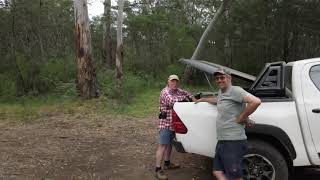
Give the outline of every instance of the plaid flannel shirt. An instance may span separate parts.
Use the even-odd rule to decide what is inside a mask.
[[[159,119],[159,130],[164,129],[174,130],[172,126],[172,111],[174,103],[177,102],[185,100],[187,97],[190,98],[192,97],[192,94],[188,92],[181,89],[173,90],[171,90],[168,86],[161,91],[159,100],[160,102],[160,113],[164,113],[166,114],[166,118],[164,119]]]

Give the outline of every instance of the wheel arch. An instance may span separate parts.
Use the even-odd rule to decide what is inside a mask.
[[[249,142],[251,140],[260,140],[270,144],[271,145],[278,149],[285,159],[289,167],[293,167],[293,161],[296,157],[296,152],[292,143],[288,135],[281,129],[277,127],[270,125],[257,124],[252,127],[246,129],[246,134],[248,138]]]

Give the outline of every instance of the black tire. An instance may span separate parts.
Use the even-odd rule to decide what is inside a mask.
[[[268,143],[262,141],[256,140],[248,140],[248,148],[246,153],[244,163],[245,161],[246,166],[244,179],[251,180],[263,180],[267,179],[274,180],[288,180],[288,166],[283,156],[275,147]]]

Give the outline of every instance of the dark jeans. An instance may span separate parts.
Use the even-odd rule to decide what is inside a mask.
[[[213,170],[216,171],[223,171],[228,178],[229,179],[234,179],[241,178],[243,175],[243,171],[244,167],[243,163],[243,159],[247,149],[247,140],[238,140],[234,141],[218,141],[217,145],[216,146],[216,152],[213,163]]]

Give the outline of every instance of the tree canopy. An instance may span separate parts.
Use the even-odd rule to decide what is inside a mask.
[[[0,2],[0,53],[1,57],[0,72],[0,95],[9,94],[13,96],[30,94],[37,95],[55,90],[59,85],[67,83],[72,87],[75,81],[76,75],[73,2],[69,0],[6,0]],[[215,29],[211,32],[199,59],[215,62],[255,75],[266,62],[279,61],[293,61],[308,58],[318,57],[320,53],[320,2],[315,0],[233,0],[229,10],[229,16],[220,18]],[[206,0],[202,1],[192,0],[137,0],[133,1],[126,1],[124,8],[123,43],[124,47],[124,70],[148,78],[156,78],[165,72],[173,64],[177,64],[177,60],[181,58],[190,58],[203,32],[221,4],[221,0]],[[91,19],[90,26],[91,30],[93,55],[98,73],[106,69],[114,69],[114,63],[110,68],[105,64],[103,40],[105,31],[103,27],[107,18],[98,16]],[[111,8],[111,27],[112,61],[115,62],[116,29],[115,22],[117,14],[117,5]],[[230,63],[226,58],[226,37],[229,42],[229,49],[231,54]]]

